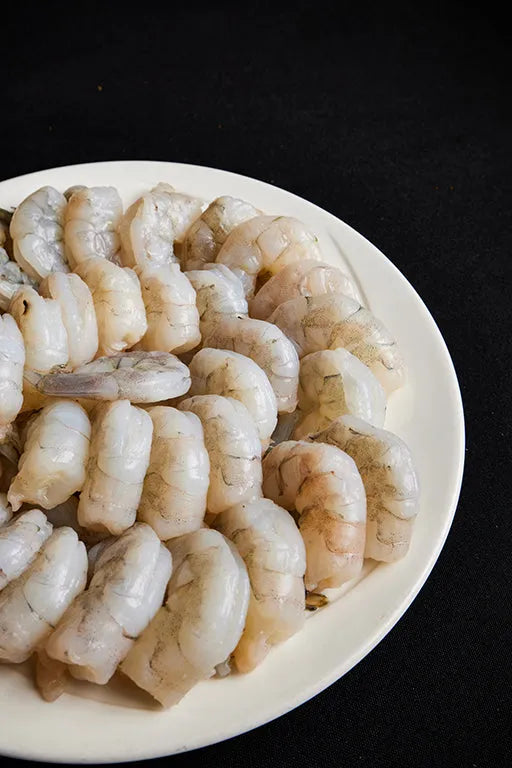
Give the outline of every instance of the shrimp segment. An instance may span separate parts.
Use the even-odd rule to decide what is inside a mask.
[[[23,382],[23,370],[25,362],[25,347],[22,335],[13,317],[7,313],[0,317],[0,436],[5,429],[17,416],[22,406],[23,400],[22,390]]]
[[[346,415],[339,418],[323,431],[311,436],[312,440],[337,446],[351,456],[359,469],[366,490],[367,502],[367,525],[365,557],[387,562],[393,562],[405,556],[409,548],[414,522],[419,506],[419,482],[410,450],[400,438],[391,432],[374,427],[360,419],[353,416]]]
[[[275,324],[294,342],[300,358],[310,353],[325,349],[345,348],[369,367],[388,393],[402,385],[405,373],[404,364],[396,343],[382,323],[370,312],[359,305],[357,301],[340,294],[330,294],[312,297],[302,297],[290,300],[278,306],[268,320]]]
[[[286,441],[274,447],[263,460],[263,494],[287,510],[296,510],[299,528],[305,543],[307,563],[305,582],[307,589],[316,591],[336,587],[358,575],[362,567],[365,541],[366,504],[364,487],[355,463],[349,456],[333,446],[299,441]]]
[[[246,618],[249,598],[249,582],[245,566],[233,544],[215,530],[202,529],[172,541],[168,544],[173,560],[173,573],[169,584],[166,602],[133,646],[120,669],[141,688],[147,691],[165,707],[173,706],[197,683],[212,676],[216,666],[228,658],[240,640]]]
[[[52,533],[52,526],[47,520],[46,516],[40,510],[34,509],[18,515],[14,520],[0,528],[0,590],[4,589],[8,583],[20,576],[34,559],[44,543]]]
[[[203,428],[199,419],[194,413],[183,413],[171,407],[157,406],[147,410],[153,424],[153,438],[149,465],[137,514],[138,519],[149,524],[163,541],[197,530],[201,527],[206,510],[206,502],[209,482],[210,464],[203,436]]]
[[[212,324],[203,337],[203,343],[205,347],[228,349],[247,356],[260,366],[267,375],[276,397],[278,412],[293,412],[297,405],[297,393],[299,369],[299,361],[297,353],[293,345],[278,327],[264,321],[241,317],[222,319]]]
[[[120,239],[117,231],[123,212],[121,199],[117,190],[113,187],[76,187],[69,197],[64,216],[64,233],[66,250],[71,268],[75,268],[78,264],[91,258],[100,257],[116,263],[120,261],[119,251],[120,247]]]
[[[238,277],[227,267],[222,264],[205,264],[203,269],[188,271],[186,275],[196,292],[196,304],[199,314],[201,334],[204,334],[219,321],[230,317],[245,316],[249,313],[242,283]]]
[[[37,287],[37,282],[23,271],[16,262],[10,260],[8,255],[4,249],[0,246],[0,310],[6,313],[9,309],[10,303],[17,291],[21,289],[26,285],[33,287]]]
[[[25,364],[28,369],[40,373],[47,373],[55,368],[66,366],[69,360],[69,349],[68,338],[59,303],[54,300],[41,297],[32,287],[26,286],[19,290],[15,295],[10,306],[10,312],[17,323],[23,337],[25,348]]]
[[[214,527],[234,542],[246,565],[251,585],[248,613],[243,635],[234,653],[235,662],[239,672],[249,672],[262,662],[271,646],[286,640],[302,628],[305,616],[305,595],[303,579],[306,566],[306,555],[303,540],[291,515],[268,499],[264,498],[235,506],[216,516]]]

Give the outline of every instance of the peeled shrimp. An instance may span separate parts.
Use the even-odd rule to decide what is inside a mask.
[[[41,297],[33,288],[26,286],[16,293],[10,305],[10,312],[17,323],[23,337],[25,348],[25,364],[28,369],[41,373],[47,373],[53,369],[67,365],[69,358],[69,349],[68,338],[59,303],[54,300]]]
[[[248,298],[254,294],[258,278],[263,282],[288,264],[306,259],[321,259],[316,237],[307,230],[303,223],[293,217],[261,215],[249,220],[241,224],[233,230],[224,243],[217,256],[216,261],[234,269],[241,278]]]
[[[299,369],[299,360],[295,348],[279,328],[267,322],[244,317],[224,318],[210,326],[203,337],[203,346],[231,350],[251,358],[266,373],[276,397],[278,412],[293,412],[297,405],[297,393]]]
[[[129,400],[119,400],[112,403],[104,403],[94,411],[90,448],[86,477],[80,497],[78,509],[78,523],[88,529],[120,534],[134,523],[142,491],[142,485],[149,463],[153,427],[151,419],[147,412],[130,404]]]
[[[334,446],[300,441],[287,441],[275,446],[263,460],[263,494],[286,509],[296,511],[300,530],[305,544],[307,563],[305,582],[307,590],[321,591],[326,588],[336,587],[359,574],[363,563],[365,540],[366,503],[364,486],[354,461],[345,453]]]
[[[207,263],[214,262],[219,250],[232,230],[243,222],[259,215],[259,211],[250,204],[242,200],[228,196],[223,196],[214,200],[190,227],[187,232],[182,246],[181,261],[184,270],[201,270]]]
[[[232,398],[215,395],[205,395],[188,398],[179,404],[180,410],[190,411],[198,416],[201,421],[204,432],[204,439],[210,462],[210,481],[208,490],[207,505],[209,514],[217,514],[235,504],[260,497],[262,493],[261,447],[257,430],[249,412],[242,403]]]
[[[97,257],[88,260],[78,265],[75,271],[87,283],[92,295],[98,328],[100,355],[110,355],[121,352],[137,343],[146,333],[147,323],[140,285],[137,277],[133,270],[122,268],[105,259]]]
[[[51,632],[74,599],[85,588],[87,571],[87,557],[85,547],[71,528],[62,527],[52,533],[33,562],[19,578],[9,584],[0,594],[0,661],[20,663],[26,660]]]
[[[191,384],[189,395],[216,394],[235,398],[244,404],[255,422],[262,445],[264,449],[268,446],[271,435],[277,423],[277,402],[268,378],[262,369],[251,359],[235,352],[205,348],[196,353],[190,364]]]
[[[278,306],[269,318],[269,322],[274,323],[293,341],[300,357],[324,349],[333,349],[344,347],[369,367],[388,393],[402,385],[405,373],[404,364],[396,343],[382,323],[370,312],[359,305],[357,301],[340,294],[328,294],[312,297],[302,297],[290,300]]]
[[[243,635],[234,652],[235,663],[240,672],[249,672],[262,662],[271,646],[287,639],[303,627],[305,615],[305,596],[303,579],[306,566],[306,555],[303,540],[291,515],[268,499],[261,498],[255,501],[235,506],[223,512],[215,518],[214,526],[235,544],[247,567],[251,587],[247,618]]]
[[[34,559],[44,543],[52,533],[52,525],[48,522],[46,516],[39,510],[33,509],[19,515],[10,522],[0,528],[0,590],[4,589],[8,583],[12,581],[22,574]]]
[[[0,317],[0,437],[5,429],[17,416],[21,408],[23,401],[22,389],[23,381],[23,370],[25,362],[25,348],[22,335],[13,317],[7,313]]]
[[[50,275],[42,281],[39,291],[42,296],[55,300],[60,306],[63,323],[67,333],[69,353],[68,365],[72,370],[92,360],[96,354],[98,347],[98,330],[92,295],[86,283],[77,274],[66,274],[57,272]]]
[[[386,410],[386,398],[383,388],[367,366],[345,349],[339,348],[334,350],[324,350],[306,355],[300,362],[299,393],[299,407],[304,417],[296,427],[293,434],[294,439],[300,439],[309,433],[321,430],[339,416],[348,413],[362,418],[378,427],[383,426]]]
[[[45,650],[50,658],[68,665],[72,676],[99,684],[106,684],[133,644],[134,639],[145,629],[161,605],[171,572],[171,556],[150,527],[144,524],[136,524],[104,548],[95,563],[93,576],[87,590],[81,594],[66,613],[46,643]]]
[[[200,215],[203,205],[201,200],[175,191],[169,184],[161,183],[145,194],[129,207],[121,221],[119,230],[122,244],[122,259],[125,266],[143,266],[147,263],[166,264],[177,260],[174,251],[174,241],[182,241],[191,223]]]
[[[168,544],[173,560],[173,573],[169,584],[166,602],[146,629],[136,641],[120,669],[141,688],[147,691],[165,707],[175,704],[197,683],[212,676],[216,666],[228,658],[240,640],[246,618],[249,598],[249,582],[245,566],[233,544],[215,530],[202,529],[172,541]]]
[[[49,186],[44,186],[31,194],[20,203],[13,214],[9,229],[13,240],[14,258],[26,273],[38,281],[54,271],[69,271],[64,252],[63,232],[64,214],[66,199],[60,192]]]
[[[0,310],[5,312],[9,310],[10,303],[16,292],[26,285],[34,286],[38,284],[22,270],[16,262],[10,260],[8,255],[4,249],[0,247]]]
[[[203,269],[186,272],[187,277],[196,291],[196,304],[199,314],[201,335],[205,333],[219,321],[229,317],[244,316],[248,315],[248,307],[241,281],[230,269],[222,264],[205,264]]]
[[[204,443],[203,428],[198,417],[192,413],[183,413],[174,408],[163,406],[156,406],[147,411],[153,423],[153,435],[150,460],[137,513],[138,519],[150,524],[163,541],[197,530],[201,527],[206,510],[206,503],[209,481],[210,464],[207,451]]]
[[[367,500],[367,523],[365,557],[388,562],[393,562],[403,557],[408,551],[414,522],[419,506],[419,483],[410,450],[400,438],[391,432],[377,428],[353,416],[346,415],[340,417],[324,430],[310,437],[316,441],[337,446],[351,456],[357,465],[365,487]]]
[[[256,295],[250,302],[250,316],[258,319],[267,320],[275,309],[283,302],[300,297],[307,297],[333,293],[340,293],[348,296],[362,303],[360,295],[352,280],[340,270],[332,265],[314,260],[307,259],[288,264],[283,269],[268,280],[259,290]]]
[[[120,264],[120,239],[117,231],[123,212],[122,202],[118,192],[114,187],[78,187],[73,189],[72,193],[69,197],[64,216],[64,237],[69,264],[73,269],[78,264],[91,258],[100,257]]]
[[[127,399],[134,403],[152,403],[174,398],[186,393],[190,387],[190,374],[186,365],[173,355],[165,352],[154,352],[136,351],[99,358],[77,369],[72,373],[55,374],[42,377],[35,382],[37,389],[41,394],[56,397],[83,398],[108,401]]]
[[[143,349],[182,353],[194,348],[199,344],[201,337],[199,330],[199,314],[196,305],[196,293],[191,283],[181,271],[178,264],[149,264],[136,269],[140,281],[142,296],[145,305],[147,322],[147,330],[140,344]]]
[[[7,523],[11,520],[12,516],[12,509],[10,505],[7,500],[7,496],[4,492],[0,492],[0,527],[4,526]]]
[[[65,526],[72,528],[88,548],[92,547],[109,536],[108,532],[101,532],[88,530],[80,525],[77,517],[79,498],[75,494],[66,501],[49,510],[45,510],[45,515],[54,528],[58,528]]]
[[[19,461],[18,473],[13,480],[8,491],[8,499],[14,511],[18,510],[23,502],[34,503],[48,510],[65,501],[74,493],[81,489],[85,481],[87,460],[91,427],[87,414],[81,406],[74,402],[59,400],[41,410],[29,424],[23,451]]]

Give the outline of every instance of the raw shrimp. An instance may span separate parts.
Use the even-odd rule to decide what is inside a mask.
[[[277,422],[277,402],[269,380],[265,373],[255,362],[240,354],[230,351],[204,348],[195,355],[190,364],[191,384],[189,395],[216,394],[235,398],[244,404],[255,422],[263,449],[267,447]]]
[[[6,493],[0,492],[0,527],[4,526],[7,523],[11,520],[12,516],[12,508],[8,502]]]
[[[31,194],[20,203],[13,214],[10,226],[15,260],[26,273],[38,281],[54,271],[69,271],[64,252],[63,228],[66,199],[59,191],[49,186],[44,186]]]
[[[99,355],[111,355],[121,352],[137,343],[144,335],[147,329],[147,323],[140,285],[137,277],[133,270],[122,268],[100,257],[90,259],[78,265],[75,271],[85,282],[91,291],[97,320],[99,340]]]
[[[307,563],[305,582],[307,590],[320,591],[338,586],[359,574],[363,563],[365,540],[366,503],[364,486],[354,461],[345,453],[334,446],[300,441],[287,441],[275,446],[263,460],[263,494],[287,510],[296,510],[299,528],[305,543]]]
[[[145,305],[147,322],[147,330],[140,344],[143,349],[182,353],[194,348],[199,344],[201,337],[199,330],[199,314],[196,305],[196,293],[191,283],[181,271],[178,264],[154,264],[150,263],[136,269],[140,282],[143,300]]]
[[[73,600],[85,588],[87,572],[87,557],[85,547],[71,528],[62,527],[52,533],[33,562],[19,578],[9,584],[0,594],[0,661],[20,663],[26,660],[46,638],[57,624]]]
[[[0,528],[0,590],[4,589],[8,583],[19,577],[32,562],[44,543],[52,533],[52,525],[48,522],[46,517],[40,510],[32,509],[17,516],[10,522]]]
[[[120,534],[134,523],[142,491],[142,485],[149,463],[153,428],[151,419],[147,412],[130,404],[130,400],[119,400],[112,403],[104,403],[94,411],[89,455],[85,480],[80,497],[77,516],[80,525],[91,530]]]
[[[325,349],[333,349],[344,347],[369,367],[388,393],[401,386],[405,375],[404,364],[396,343],[382,323],[370,312],[359,305],[357,301],[340,294],[329,294],[313,297],[302,297],[290,300],[278,306],[269,318],[269,322],[276,324],[296,346],[300,358],[310,353]]]
[[[53,369],[66,366],[69,359],[69,349],[68,338],[59,303],[54,300],[41,297],[32,287],[26,286],[18,291],[11,302],[10,312],[16,321],[23,337],[25,348],[25,364],[28,369],[41,373],[47,373]]]
[[[174,398],[184,394],[190,389],[190,374],[186,365],[173,355],[165,352],[154,352],[136,351],[99,358],[77,369],[72,373],[55,374],[42,377],[35,382],[37,389],[41,394],[56,397],[83,398],[110,401],[121,399],[127,399],[134,403],[152,403]]]
[[[316,441],[337,446],[351,456],[359,469],[366,490],[367,502],[367,524],[365,557],[388,562],[396,561],[408,552],[414,522],[419,506],[419,483],[412,456],[408,447],[399,437],[388,431],[376,428],[356,417],[346,415],[340,417],[324,430],[310,437]]]
[[[86,283],[77,274],[68,274],[56,272],[51,274],[43,280],[39,288],[40,294],[44,297],[54,299],[60,306],[63,323],[66,330],[68,340],[69,356],[68,366],[72,370],[92,360],[98,349],[98,330],[92,295]]]
[[[246,296],[250,297],[255,293],[258,277],[261,283],[290,263],[307,259],[321,259],[317,238],[308,231],[302,222],[292,217],[262,215],[251,219],[241,224],[231,232],[218,253],[216,261],[236,270],[243,282]]]
[[[27,275],[19,266],[16,262],[10,260],[8,255],[4,249],[0,247],[0,310],[4,312],[9,310],[10,303],[16,292],[26,285],[36,286],[37,282]]]
[[[360,295],[353,281],[339,269],[327,263],[307,259],[290,263],[266,282],[250,302],[250,316],[258,319],[267,320],[278,305],[294,298],[314,296],[333,293],[340,293],[348,296],[363,304]]]
[[[119,230],[122,244],[122,259],[125,266],[143,266],[147,263],[166,264],[177,260],[174,250],[174,241],[182,241],[190,225],[201,213],[203,202],[196,198],[177,192],[169,185],[161,183],[145,194],[129,207],[121,221]]]
[[[249,582],[245,566],[233,544],[215,530],[202,529],[172,541],[168,544],[173,560],[173,572],[169,584],[166,602],[133,646],[120,669],[141,688],[147,691],[165,707],[175,704],[197,683],[212,676],[216,666],[228,658],[240,640],[246,618],[249,598]]]
[[[248,307],[241,281],[229,268],[222,264],[206,264],[203,269],[190,271],[185,274],[196,291],[196,304],[199,314],[201,335],[223,318],[248,315]]]
[[[232,230],[242,223],[254,217],[258,216],[260,212],[249,203],[242,200],[228,196],[223,196],[214,200],[190,227],[187,232],[182,245],[181,256],[181,264],[185,270],[201,270],[207,263],[214,262],[219,250]]]
[[[25,362],[25,348],[22,335],[13,317],[7,313],[0,317],[0,438],[4,432],[6,428],[17,417],[23,402],[22,388],[23,382],[23,370]]]
[[[303,579],[306,567],[306,553],[301,535],[291,515],[268,499],[261,498],[255,501],[235,506],[223,512],[215,518],[214,526],[235,544],[247,567],[251,587],[247,619],[242,637],[234,653],[235,664],[240,672],[249,672],[262,662],[271,646],[287,639],[302,628],[305,616],[305,595]]]
[[[69,197],[64,216],[64,234],[67,257],[71,268],[88,259],[96,257],[100,257],[120,264],[120,239],[117,231],[121,220],[123,211],[122,202],[118,192],[114,187],[76,187]]]
[[[242,403],[232,398],[215,395],[204,395],[189,398],[181,402],[179,406],[180,410],[190,411],[198,416],[203,426],[204,440],[210,461],[210,482],[208,490],[207,506],[209,514],[217,514],[235,504],[253,499],[261,496],[262,471],[261,466],[261,447],[257,430],[251,415]]]
[[[299,407],[304,417],[295,429],[293,435],[294,439],[300,439],[310,433],[323,429],[339,416],[348,413],[362,418],[378,427],[383,427],[386,410],[386,398],[383,388],[367,366],[345,349],[339,348],[334,350],[324,350],[306,355],[300,362],[299,393]]]
[[[9,432],[12,426],[11,424],[5,432],[4,442],[0,444],[0,496],[6,498],[6,494],[12,480],[17,473],[19,456],[19,451],[17,447],[11,443]],[[0,511],[0,521],[4,519]]]
[[[108,532],[91,531],[79,525],[77,516],[79,499],[77,495],[72,495],[68,500],[53,508],[45,511],[45,515],[54,528],[59,528],[63,526],[71,527],[88,548],[92,547],[109,536]]]
[[[265,321],[242,317],[221,319],[210,326],[203,337],[203,346],[207,347],[231,350],[251,358],[266,373],[276,397],[278,412],[293,412],[297,405],[297,393],[299,369],[299,361],[297,353],[293,345],[278,327]]]
[[[147,410],[153,424],[153,435],[150,460],[137,513],[138,519],[148,523],[163,541],[197,530],[201,527],[206,510],[206,503],[209,481],[210,463],[204,441],[203,428],[198,417],[192,413],[183,413],[173,407],[157,406]]]
[[[95,563],[92,579],[87,590],[81,594],[66,613],[46,643],[45,650],[50,658],[69,665],[69,670],[74,677],[105,685],[114,673],[119,663],[125,658],[135,639],[147,626],[161,605],[171,573],[172,562],[170,554],[149,526],[140,523],[135,525],[103,549]]]
[[[74,402],[60,400],[43,408],[28,425],[24,449],[19,461],[18,473],[13,480],[8,491],[8,499],[14,511],[18,510],[23,502],[34,503],[46,509],[50,509],[65,501],[75,492],[81,490],[85,480],[91,427],[87,414],[81,406]]]

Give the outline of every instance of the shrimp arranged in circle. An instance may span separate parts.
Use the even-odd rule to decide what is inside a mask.
[[[22,406],[23,400],[22,390],[23,384],[23,370],[25,362],[25,347],[22,335],[13,317],[7,313],[0,317],[0,438],[10,423],[15,420]]]
[[[137,685],[148,692],[165,707],[175,705],[196,683],[211,677],[215,672],[215,667],[225,661],[237,646],[243,631],[249,600],[249,579],[242,559],[231,542],[215,530],[202,529],[170,541],[168,545],[173,558],[173,572],[169,583],[166,602],[134,644],[120,668]]]
[[[393,562],[401,558],[407,553],[411,539],[414,521],[419,508],[419,482],[411,453],[404,441],[391,432],[377,428],[352,415],[341,416],[324,430],[310,437],[317,442],[327,443],[338,447],[351,456],[359,469],[366,490],[367,504],[367,525],[365,557],[387,562]]]
[[[4,589],[8,583],[20,576],[32,562],[41,548],[52,532],[52,526],[48,521],[46,517],[40,510],[34,509],[20,514],[15,519],[0,527],[0,591]]]
[[[10,305],[10,312],[17,323],[23,337],[25,349],[25,364],[28,369],[40,373],[47,373],[53,369],[65,367],[69,360],[69,347],[68,338],[62,315],[61,307],[57,301],[41,297],[32,287],[26,286],[16,293]]]
[[[301,535],[291,515],[268,499],[262,498],[251,502],[237,505],[221,513],[215,518],[214,526],[235,544],[246,565],[251,585],[248,613],[243,634],[234,652],[235,663],[239,672],[249,672],[262,662],[272,645],[283,642],[302,628],[305,616],[305,596],[303,579],[306,566],[306,553]]]
[[[355,463],[348,455],[335,446],[301,441],[286,441],[272,448],[263,460],[263,494],[277,504],[297,514],[299,528],[305,544],[307,565],[305,577],[305,583],[308,590],[322,591],[327,588],[339,587],[343,583],[357,576],[362,569],[365,541],[366,503],[364,487]]]
[[[344,347],[369,367],[388,393],[401,386],[405,375],[404,364],[396,343],[382,323],[370,312],[359,305],[357,301],[340,294],[328,294],[317,296],[292,299],[278,306],[269,318],[269,322],[276,324],[295,345],[300,358],[308,354],[324,349],[333,349]]]
[[[68,199],[64,215],[64,234],[66,250],[70,266],[74,269],[78,264],[91,258],[100,257],[120,264],[120,242],[118,230],[123,211],[122,202],[118,192],[114,187],[76,187]]]
[[[244,222],[234,229],[223,244],[217,256],[216,261],[224,264],[234,270],[241,277],[247,297],[251,297],[255,292],[258,280],[263,283],[290,263],[308,259],[321,259],[316,237],[309,232],[303,223],[293,217],[261,215]]]
[[[218,322],[226,318],[248,315],[248,307],[242,283],[238,277],[227,267],[222,264],[207,264],[201,269],[189,271],[185,273],[196,292],[196,305],[199,313],[200,329],[202,336]]]

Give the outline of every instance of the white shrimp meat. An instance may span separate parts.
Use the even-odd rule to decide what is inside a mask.
[[[192,270],[185,273],[196,292],[196,304],[199,315],[201,335],[205,333],[218,322],[226,318],[248,315],[248,307],[241,280],[227,267],[222,264],[206,264],[203,269]]]
[[[39,510],[33,509],[18,515],[10,522],[0,527],[0,590],[4,589],[8,584],[22,574],[34,559],[44,543],[52,533],[52,525],[48,522],[46,516]]]
[[[22,406],[23,400],[22,388],[23,384],[23,372],[25,361],[25,347],[22,335],[13,317],[7,313],[0,316],[0,436],[5,429],[17,416]]]
[[[118,192],[114,187],[102,187],[76,187],[69,197],[64,216],[64,234],[66,251],[71,268],[91,258],[100,257],[120,264],[120,241],[118,229],[122,217],[123,209],[122,202]]]
[[[17,323],[23,337],[25,348],[25,364],[28,369],[40,373],[47,373],[56,368],[64,368],[69,362],[69,349],[68,338],[59,303],[52,299],[41,297],[30,285],[18,290],[10,304],[10,312]]]

